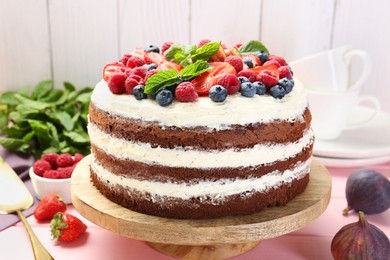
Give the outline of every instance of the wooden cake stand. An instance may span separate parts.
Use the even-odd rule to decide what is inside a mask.
[[[309,184],[306,190],[287,204],[286,206],[269,208],[259,213],[245,216],[231,217],[216,219],[194,220],[183,220],[162,218],[138,213],[118,205],[105,198],[90,182],[89,173],[90,156],[86,156],[77,166],[72,176],[72,202],[75,208],[82,216],[101,227],[127,237],[148,242],[149,246],[164,254],[183,259],[223,259],[244,253],[257,245],[260,240],[272,238],[295,231],[311,223],[325,211],[329,202],[331,193],[331,178],[326,168],[317,161],[313,161]]]

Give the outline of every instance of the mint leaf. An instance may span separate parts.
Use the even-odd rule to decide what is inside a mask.
[[[221,45],[220,42],[213,42],[204,45],[195,51],[195,52],[191,57],[194,62],[201,59],[203,60],[207,60],[217,53]]]
[[[210,69],[211,69],[212,66],[207,62],[202,60],[199,60],[194,63],[189,65],[181,70],[180,73],[181,78],[185,81],[188,81],[192,79]]]
[[[269,54],[269,52],[265,46],[260,42],[255,40],[252,40],[244,44],[239,48],[239,52],[242,54],[245,54],[254,53],[258,51],[263,51]]]
[[[53,81],[49,80],[45,81],[43,81],[38,84],[35,88],[32,93],[31,98],[35,100],[39,100],[40,98],[45,96],[53,87]]]
[[[149,94],[156,94],[161,90],[166,87],[174,85],[180,83],[180,79],[178,73],[175,69],[171,69],[169,70],[161,71],[155,74],[148,79],[146,83],[144,93]]]
[[[181,46],[177,44],[172,44],[172,46],[167,50],[166,50],[164,54],[165,58],[171,61],[175,61],[175,55],[182,54],[183,54],[183,50]]]

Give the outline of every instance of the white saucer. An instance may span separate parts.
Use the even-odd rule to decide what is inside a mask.
[[[314,145],[313,154],[316,156],[327,157],[328,161],[330,158],[339,159],[366,159],[368,158],[377,159],[377,157],[385,157],[390,156],[390,115],[384,112],[380,112],[376,118],[363,127],[356,129],[344,131],[340,137],[334,140],[326,141],[316,140]],[[361,106],[357,106],[352,112],[350,121],[355,122],[359,120],[359,118],[365,118],[370,116],[374,111],[370,108]]]
[[[386,155],[386,156],[375,157],[369,158],[347,159],[343,158],[334,158],[315,156],[318,160],[326,166],[329,167],[349,168],[350,167],[367,167],[370,165],[378,164],[383,163],[390,162],[390,155]]]

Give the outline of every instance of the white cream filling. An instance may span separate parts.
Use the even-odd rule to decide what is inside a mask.
[[[223,179],[216,181],[202,181],[195,184],[179,184],[170,182],[164,183],[153,181],[137,180],[116,175],[110,172],[97,163],[93,156],[91,164],[98,178],[102,181],[109,181],[109,185],[113,187],[117,185],[121,186],[131,191],[137,191],[146,194],[150,194],[151,198],[157,200],[162,197],[178,198],[186,200],[196,197],[201,197],[209,199],[213,201],[222,199],[227,196],[238,194],[243,194],[243,196],[249,196],[255,192],[265,192],[272,188],[276,188],[286,183],[290,183],[294,180],[303,178],[310,170],[311,158],[304,162],[297,163],[294,168],[282,172],[277,170],[269,173],[259,178],[237,179],[238,180]]]
[[[214,129],[218,130],[230,128],[230,125],[235,124],[245,125],[252,123],[268,123],[278,119],[283,120],[292,121],[296,120],[303,121],[302,115],[308,105],[304,86],[295,78],[295,84],[293,91],[280,100],[275,99],[268,95],[261,96],[257,95],[251,98],[244,97],[238,93],[229,97],[222,103],[213,102],[209,97],[199,97],[196,102],[184,103],[175,101],[170,105],[166,107],[162,107],[154,100],[147,99],[139,101],[134,98],[133,95],[118,95],[112,94],[109,90],[106,82],[102,80],[96,86],[91,97],[91,100],[95,106],[111,114],[133,119],[151,122],[157,122],[162,126],[191,127],[201,126],[210,130]]]
[[[194,150],[190,149],[186,150],[180,147],[170,149],[159,147],[152,147],[149,143],[135,142],[125,140],[114,137],[102,131],[94,124],[90,122],[88,126],[88,133],[92,143],[105,152],[116,158],[123,160],[132,160],[152,164],[157,164],[165,166],[174,167],[207,168],[218,168],[222,166],[227,167],[244,167],[272,163],[276,161],[289,159],[293,157],[302,151],[302,149],[311,145],[313,141],[313,132],[311,129],[306,131],[301,139],[295,142],[284,144],[258,144],[250,148],[238,150],[232,149],[228,149],[223,151],[211,150]]]

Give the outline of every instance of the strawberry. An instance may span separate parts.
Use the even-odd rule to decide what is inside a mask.
[[[147,52],[146,54],[145,52],[144,59],[147,64],[155,63],[154,64],[158,65],[162,64],[165,60],[165,57],[162,55],[158,53],[154,52]]]
[[[226,58],[226,54],[224,49],[221,44],[219,48],[219,50],[208,60],[211,62],[223,62]]]
[[[200,41],[197,46],[199,48],[206,44],[210,43],[212,41],[208,39],[204,39]]]
[[[75,240],[82,234],[86,231],[87,227],[80,219],[68,213],[57,212],[54,216],[52,220],[50,225],[52,238],[55,239],[66,242],[70,242]]]
[[[125,66],[123,63],[119,62],[115,62],[107,64],[106,64],[103,70],[103,78],[107,83],[111,75],[120,72],[125,72]]]
[[[169,42],[164,42],[163,46],[162,44],[161,53],[164,54],[173,44],[173,42],[167,41]]]
[[[213,68],[203,73],[191,81],[194,85],[198,94],[201,95],[208,95],[209,89],[213,86],[217,84],[218,80],[227,74],[236,74],[236,72],[233,66],[226,62],[213,62],[210,64],[214,67]]]
[[[169,61],[165,61],[163,62],[157,67],[161,70],[176,69],[179,73],[182,68],[182,66],[181,65],[174,62]]]
[[[39,160],[37,160],[33,165],[33,170],[35,174],[39,176],[43,176],[43,174],[47,171],[52,169],[52,167],[50,163],[45,160],[41,159]]]
[[[279,73],[277,65],[273,64],[267,64],[269,65],[264,64],[264,65],[253,68],[248,69],[253,72],[258,76],[261,72],[265,70],[269,70],[273,72],[273,73],[279,77]],[[257,80],[259,80],[258,78]]]
[[[252,61],[253,65],[253,67],[256,67],[261,65],[261,62],[259,58],[254,54],[246,54],[248,55],[243,55],[242,57],[243,61],[244,59],[248,59]]]
[[[66,204],[64,202],[61,197],[55,194],[46,194],[38,204],[34,211],[34,217],[39,221],[48,220],[52,219],[54,215],[58,212],[65,212],[66,208]]]
[[[267,61],[262,65],[267,66],[268,66],[272,64],[276,66],[276,67],[280,67],[281,66],[279,62],[276,60],[269,60]]]

